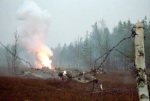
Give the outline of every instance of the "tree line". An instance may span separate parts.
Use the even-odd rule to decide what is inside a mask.
[[[132,32],[133,31],[131,31],[134,25],[130,20],[124,21],[119,21],[117,25],[113,29],[111,33],[109,29],[106,25],[104,20],[100,20],[102,21],[96,22],[92,25],[92,30],[93,31],[89,32],[87,30],[85,38],[83,38],[79,37],[76,41],[71,43],[68,45],[64,44],[62,47],[59,43],[57,47],[53,48],[52,49],[54,53],[53,59],[53,65],[56,67],[76,68],[83,68],[90,69],[94,67],[98,68],[100,64],[105,58],[105,56],[101,58],[96,62],[94,61],[97,59],[117,44],[120,40],[129,36],[131,36]],[[129,39],[124,41],[113,50],[109,55],[106,60],[101,66],[100,68],[104,69],[113,70],[129,70],[134,68],[134,56],[135,58],[134,49],[134,38]],[[146,17],[142,20],[144,24],[145,42],[146,62],[147,69],[149,66],[150,68],[150,34],[149,36],[150,30],[150,22]]]

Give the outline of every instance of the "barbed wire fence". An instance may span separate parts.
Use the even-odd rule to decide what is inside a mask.
[[[96,70],[102,67],[102,66],[106,61],[108,57],[112,51],[116,51],[124,56],[128,58],[128,56],[124,53],[117,49],[117,48],[121,43],[134,37],[135,35],[134,31],[133,33],[132,31],[132,35],[129,36],[121,39],[117,44],[110,49],[95,60],[94,65],[93,76],[96,77]],[[95,91],[95,82],[91,82],[92,84],[92,89],[90,91],[92,97],[92,94],[97,93],[101,93],[110,92],[111,90],[111,92],[115,91],[119,91],[123,89],[118,88],[117,90],[117,88],[109,89],[101,90],[97,92],[97,90],[95,93],[94,89]],[[45,70],[34,68],[31,64],[31,63],[22,58],[21,59],[18,55],[17,57],[18,59],[24,62],[29,65],[30,68],[37,71],[41,71],[42,73],[51,75],[51,77],[55,78],[55,77],[52,73],[44,71]],[[13,56],[15,55],[3,44],[2,43],[1,41],[0,43],[6,50],[7,51]],[[95,65],[98,60],[103,58],[102,62],[100,64],[96,69],[96,66]],[[137,91],[133,89],[132,91],[134,92]]]
[[[104,54],[97,59],[95,60],[94,65],[95,66],[96,63],[98,60],[104,57],[104,58],[100,64],[97,69],[99,69],[107,59],[110,54],[114,50],[122,54],[122,55],[124,55],[125,57],[129,57],[127,55],[115,48],[120,45],[121,43],[129,39],[131,39],[133,37],[133,35],[130,36],[125,38],[122,38],[115,46],[110,49],[111,49],[104,53]],[[94,67],[95,69],[97,68]],[[104,56],[105,56],[105,57]]]
[[[44,74],[48,74],[52,76],[54,78],[55,78],[53,74],[49,72],[45,72],[45,71],[41,69],[37,69],[32,66],[30,62],[24,59],[19,57],[20,56],[16,56],[16,58],[24,62],[29,65],[30,68],[34,70],[43,72]],[[15,55],[3,44],[1,43],[3,42],[0,42],[1,46],[5,48],[4,49],[8,52],[13,56]]]
[[[24,61],[26,63],[31,67],[29,68],[33,68],[31,64],[29,63],[31,62],[26,61],[26,60],[21,58],[18,56],[16,56],[19,60]],[[3,46],[6,50],[7,51],[13,56],[15,55],[3,44],[1,43],[3,42],[0,42],[1,46]]]
[[[104,58],[100,64],[96,69],[95,64],[94,65],[94,70],[93,72],[95,77],[96,75],[96,70],[102,67],[102,66],[112,51],[114,50],[118,52],[123,55],[123,56],[128,57],[128,56],[119,50],[115,48],[118,46],[124,41],[135,37],[134,48],[135,46],[135,63],[133,58],[132,60],[131,58],[131,61],[134,62],[134,67],[133,65],[134,68],[135,66],[134,71],[136,75],[137,87],[138,90],[133,90],[137,92],[138,92],[139,98],[140,101],[149,101],[149,88],[150,84],[148,80],[147,82],[147,75],[145,67],[145,58],[144,45],[144,41],[145,37],[144,34],[144,30],[143,30],[144,28],[143,23],[137,22],[139,23],[136,23],[134,27],[133,27],[131,31],[132,31],[132,32],[131,36],[124,38],[121,40],[113,47],[97,59],[96,59],[94,63],[95,63],[100,59],[104,57]],[[93,93],[95,88],[94,83],[93,81],[93,84],[91,94]],[[103,92],[102,90],[101,92]]]
[[[122,55],[127,58],[129,58],[129,56],[128,56],[124,53],[117,49],[117,47],[125,41],[129,40],[135,37],[136,33],[133,29],[135,27],[133,27],[131,31],[132,31],[132,34],[130,36],[122,38],[119,42],[106,52],[99,57],[94,61],[94,65],[93,70],[94,68],[93,72],[93,76],[96,77],[96,70],[100,69],[106,61],[108,57],[111,53],[112,51],[116,51]],[[43,72],[43,73],[51,75],[54,79],[55,77],[52,73],[48,72],[46,72],[43,70],[34,68],[29,61],[24,60],[26,59],[20,58],[18,55],[17,57],[18,59],[25,62],[25,63],[29,65],[30,68],[35,70]],[[3,42],[0,42],[1,46],[3,46],[6,50],[7,51],[13,56],[15,55],[3,44],[1,43]],[[95,87],[95,82],[92,82],[92,85],[91,94],[93,94]],[[99,60],[102,59],[102,61],[100,62],[98,67],[96,67],[96,64],[98,60]],[[132,62],[135,60],[131,59]],[[107,92],[107,89],[104,91]],[[108,91],[110,90],[109,88]]]
[[[131,32],[132,32],[130,36],[122,38],[119,42],[106,52],[99,57],[94,61],[94,65],[93,70],[94,68],[93,72],[93,76],[96,77],[96,70],[100,69],[106,61],[108,57],[112,51],[116,51],[122,55],[127,58],[129,58],[129,56],[128,56],[124,53],[117,49],[118,46],[122,43],[127,40],[129,40],[135,37],[136,33],[134,29],[134,25],[132,29],[131,28]],[[93,81],[91,93],[91,95],[94,91],[95,87],[95,83]],[[103,57],[103,59],[100,63],[100,64],[96,69],[96,64],[98,60],[102,59]],[[131,59],[132,62],[135,62],[133,61],[135,60]]]
[[[109,50],[95,60],[94,65],[94,77],[95,75],[95,70],[100,68],[100,66],[101,68],[103,64],[107,59],[111,52],[115,50],[116,51],[125,56],[125,57],[129,57],[127,55],[115,48],[118,46],[123,42],[129,39],[130,39],[135,36],[135,32],[133,30],[131,36],[123,38],[114,46]],[[29,65],[30,68],[36,70],[41,70],[39,69],[33,68],[33,67],[30,62],[24,59],[19,57],[18,55],[16,58],[24,62]],[[104,58],[98,67],[99,68],[95,68],[95,65],[98,60],[102,58],[103,58],[104,56]],[[6,50],[7,51],[13,56],[15,55],[3,44],[1,43],[3,42],[0,42],[1,46],[3,46]],[[47,73],[45,72],[43,71],[43,73]],[[48,74],[50,74],[49,72]]]

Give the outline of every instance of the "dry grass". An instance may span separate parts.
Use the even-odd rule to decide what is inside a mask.
[[[94,93],[91,93],[91,88],[92,84],[84,84],[71,81],[69,82],[64,82],[59,80],[49,79],[44,80],[42,79],[38,79],[11,77],[0,77],[0,101],[136,101],[138,100],[138,96],[137,92],[136,85],[134,78],[131,73],[127,72],[110,72],[112,73],[104,74],[99,74],[96,76],[100,79],[99,83],[95,85],[95,88]],[[99,86],[102,82],[104,90],[101,90]]]

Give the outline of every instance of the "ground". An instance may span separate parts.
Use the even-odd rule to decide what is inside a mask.
[[[112,71],[114,72],[109,72],[105,74],[100,74],[100,73],[96,75],[99,80],[99,82],[94,84],[94,90],[92,90],[93,84],[94,83],[86,83],[86,84],[73,81],[64,81],[56,79],[45,79],[17,77],[0,76],[0,101],[137,101],[138,99],[138,95],[136,85],[135,77],[133,73],[129,71]],[[103,87],[103,91],[100,87],[101,83]]]

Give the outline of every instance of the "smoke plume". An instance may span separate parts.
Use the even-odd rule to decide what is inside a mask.
[[[27,0],[29,1],[25,1],[22,6],[21,6],[17,12],[17,19],[18,19],[20,23],[18,27],[18,31],[21,35],[21,40],[23,44],[26,48],[30,54],[34,55],[35,66],[39,68],[43,67],[47,67],[51,68],[51,66],[52,60],[51,62],[50,58],[53,54],[51,50],[49,48],[45,43],[46,38],[46,34],[48,34],[48,29],[50,21],[50,15],[47,10],[42,10],[35,2],[31,1]]]

